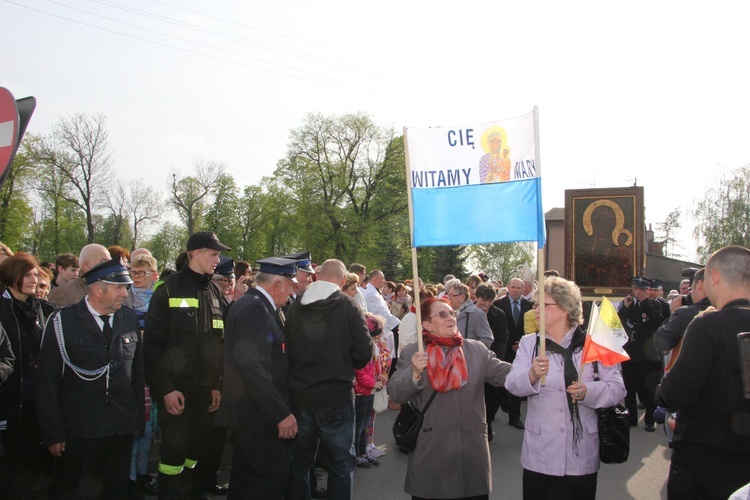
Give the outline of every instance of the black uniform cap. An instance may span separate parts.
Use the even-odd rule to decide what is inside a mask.
[[[315,271],[312,266],[311,252],[307,251],[281,256],[284,258],[293,259],[297,261],[297,268],[310,274],[314,274]]]
[[[98,281],[114,284],[132,284],[133,282],[129,272],[122,263],[119,257],[103,262],[93,267],[82,276],[88,285]]]
[[[285,277],[291,280],[295,283],[297,283],[296,277],[297,261],[298,260],[281,257],[270,257],[255,261],[256,263],[260,264],[260,272],[269,274],[280,275]]]

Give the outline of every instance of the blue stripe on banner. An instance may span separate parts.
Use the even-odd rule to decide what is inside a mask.
[[[412,197],[414,222],[413,247],[433,246],[444,246],[525,241],[536,241],[541,249],[544,245],[545,238],[544,219],[541,207],[541,178],[535,178],[510,182],[441,188],[412,188]]]

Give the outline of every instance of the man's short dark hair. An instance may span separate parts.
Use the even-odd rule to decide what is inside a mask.
[[[357,274],[366,274],[366,268],[363,264],[353,263],[349,266],[348,271]]]
[[[72,266],[77,268],[81,266],[79,266],[79,261],[77,256],[71,253],[66,253],[56,256],[55,269],[61,268],[66,269]]]

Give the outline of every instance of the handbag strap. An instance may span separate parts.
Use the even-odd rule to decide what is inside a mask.
[[[424,416],[431,403],[435,397],[437,393],[438,392],[433,390],[433,392],[431,396],[428,400],[424,408],[422,409],[421,414]]]

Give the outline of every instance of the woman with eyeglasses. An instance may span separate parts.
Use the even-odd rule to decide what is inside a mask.
[[[36,367],[38,363],[43,326],[47,317],[53,312],[53,305],[35,297],[38,280],[38,264],[33,255],[19,252],[0,262],[0,281],[6,288],[0,299],[0,322],[7,333],[15,359],[14,370],[0,387],[0,422],[4,421],[6,425],[0,433],[0,441],[5,454],[6,465],[0,485],[0,498],[31,498],[37,482],[44,458],[51,458],[40,446],[41,441],[36,402]]]
[[[54,278],[52,271],[48,268],[41,266],[37,266],[38,276],[38,281],[35,294],[36,298],[46,300],[48,294],[51,289],[51,283]]]
[[[416,342],[404,348],[398,360],[398,367],[388,386],[391,399],[397,403],[410,402],[421,410],[432,395],[436,395],[425,414],[423,426],[414,451],[409,454],[405,487],[405,491],[415,499],[487,499],[491,490],[490,458],[485,415],[484,384],[502,385],[511,365],[496,358],[495,354],[479,341],[464,339],[458,329],[455,312],[446,300],[429,297],[421,305],[422,335],[425,351],[419,353]]]
[[[606,367],[598,363],[599,381],[595,381],[593,364],[587,363],[579,377],[585,334],[580,328],[583,318],[580,290],[573,282],[557,277],[548,277],[544,283],[544,303],[539,305],[545,310],[546,355],[539,355],[538,334],[522,337],[511,371],[505,382],[506,389],[517,397],[527,397],[527,409],[521,459],[523,470],[523,499],[587,500],[595,498],[599,465],[599,447],[597,409],[614,405],[624,398],[626,392],[619,366]],[[546,376],[545,384],[540,383],[542,376]]]

